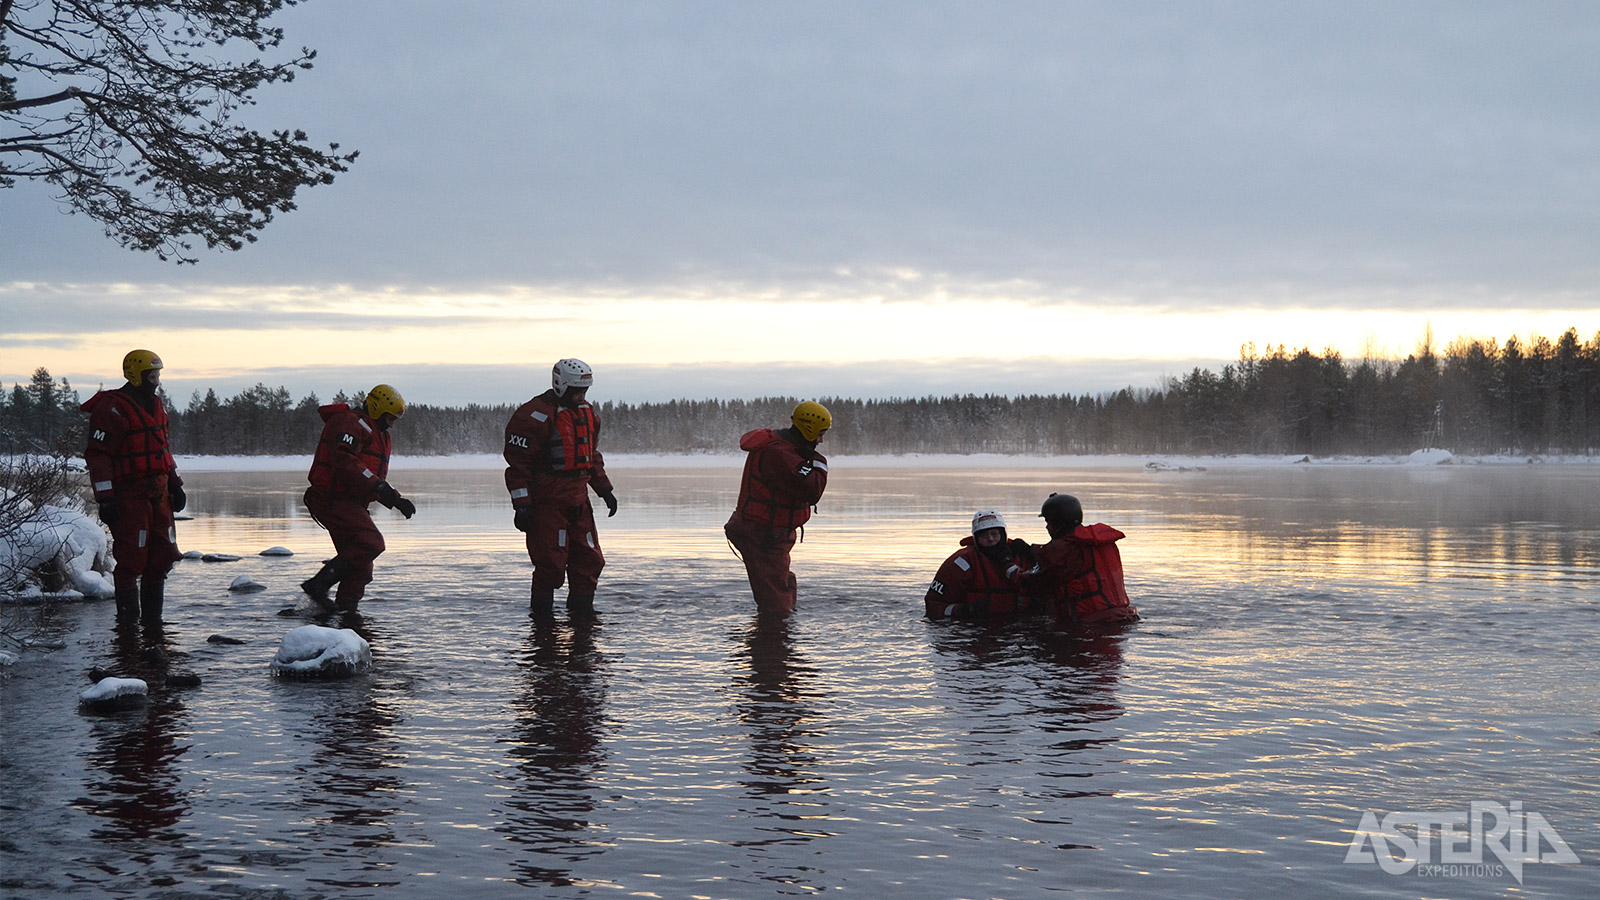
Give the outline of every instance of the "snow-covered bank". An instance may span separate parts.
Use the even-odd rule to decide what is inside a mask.
[[[29,598],[43,596],[37,572],[53,560],[66,581],[69,594],[91,597],[113,596],[108,536],[98,521],[81,511],[57,505],[35,506],[17,498],[17,521],[6,522],[6,532],[0,535],[0,574],[12,583],[0,583],[0,594]],[[0,498],[12,498],[10,493],[0,488]]]
[[[1152,454],[1132,455],[1044,456],[980,454],[829,455],[830,463],[835,469],[897,468],[1138,469],[1254,468],[1288,466],[1501,465],[1600,465],[1600,457],[1569,455],[1505,455],[1459,456],[1436,448],[1402,456],[1372,456],[1238,455],[1192,456]],[[310,456],[180,456],[177,461],[179,472],[256,471],[306,471]],[[744,454],[606,454],[608,469],[678,468],[738,468],[744,461]],[[395,456],[390,467],[396,472],[428,470],[499,470],[505,465],[499,453],[440,456]]]

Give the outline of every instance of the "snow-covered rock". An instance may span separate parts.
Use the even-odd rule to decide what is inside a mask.
[[[204,555],[201,551],[193,550],[182,553],[182,559],[202,559]]]
[[[48,505],[37,508],[21,500],[25,514],[13,530],[0,535],[0,573],[21,576],[19,583],[0,585],[0,592],[28,594],[33,574],[53,559],[67,580],[69,588],[89,597],[109,597],[115,595],[110,573],[114,565],[111,559],[108,536],[98,521],[81,511],[62,506]],[[0,496],[8,499],[14,496],[0,488]]]
[[[233,580],[229,587],[229,591],[244,593],[251,593],[265,590],[265,586],[256,582],[248,575],[240,575]]]
[[[332,678],[345,677],[367,671],[371,665],[370,644],[350,629],[337,629],[314,625],[306,625],[292,630],[284,636],[279,649],[271,664],[272,671],[281,676],[308,678]]]
[[[80,703],[83,707],[98,710],[130,708],[144,704],[147,700],[148,686],[144,680],[133,678],[106,677],[101,679],[93,686],[80,694]]]
[[[289,557],[294,555],[293,551],[281,546],[275,546],[259,552],[259,556],[282,557]]]
[[[222,553],[206,553],[201,556],[202,561],[207,562],[233,562],[238,561],[242,558],[237,555]]]

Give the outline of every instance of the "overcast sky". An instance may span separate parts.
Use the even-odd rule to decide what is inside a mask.
[[[543,387],[554,359],[579,355],[597,367],[596,400],[783,393],[852,396],[1107,390],[1234,359],[1242,342],[1408,353],[1429,325],[1440,339],[1600,329],[1600,3],[1022,3],[592,3],[311,0],[279,16],[288,46],[317,48],[317,66],[291,84],[267,87],[241,119],[259,128],[297,127],[362,154],[348,175],[308,192],[251,247],[180,268],[120,248],[84,217],[63,215],[42,184],[0,190],[0,380],[24,380],[40,364],[84,387],[115,382],[124,350],[146,345],[167,359],[169,391],[285,384],[297,395],[392,381],[414,402],[513,402]]]

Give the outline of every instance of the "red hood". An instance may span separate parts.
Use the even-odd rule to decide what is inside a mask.
[[[321,417],[325,422],[337,415],[355,411],[346,403],[334,403],[318,407],[318,411]]]
[[[1124,533],[1108,525],[1101,523],[1091,525],[1081,526],[1074,532],[1074,538],[1096,544],[1111,544],[1125,537]]]
[[[741,438],[739,446],[741,450],[748,452],[764,447],[783,440],[776,430],[768,428],[760,428],[748,432]]]

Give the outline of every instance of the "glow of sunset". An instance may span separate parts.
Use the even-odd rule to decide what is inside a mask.
[[[6,369],[43,366],[54,371],[98,371],[134,346],[153,345],[192,376],[220,376],[276,367],[391,363],[396,360],[487,365],[524,364],[552,348],[598,362],[642,364],[738,363],[785,359],[811,363],[959,359],[1234,359],[1245,342],[1314,350],[1336,349],[1347,359],[1405,357],[1431,328],[1437,352],[1455,337],[1559,336],[1566,328],[1594,328],[1594,310],[1477,310],[1444,311],[1264,309],[1158,310],[1081,302],[1049,304],[1030,299],[994,299],[938,294],[920,299],[831,299],[687,297],[533,296],[515,290],[504,294],[424,295],[378,292],[242,292],[151,301],[172,307],[158,331],[85,331],[68,338],[34,335],[27,350],[10,349]],[[268,326],[236,330],[183,326],[185,314],[200,311],[268,313]]]

